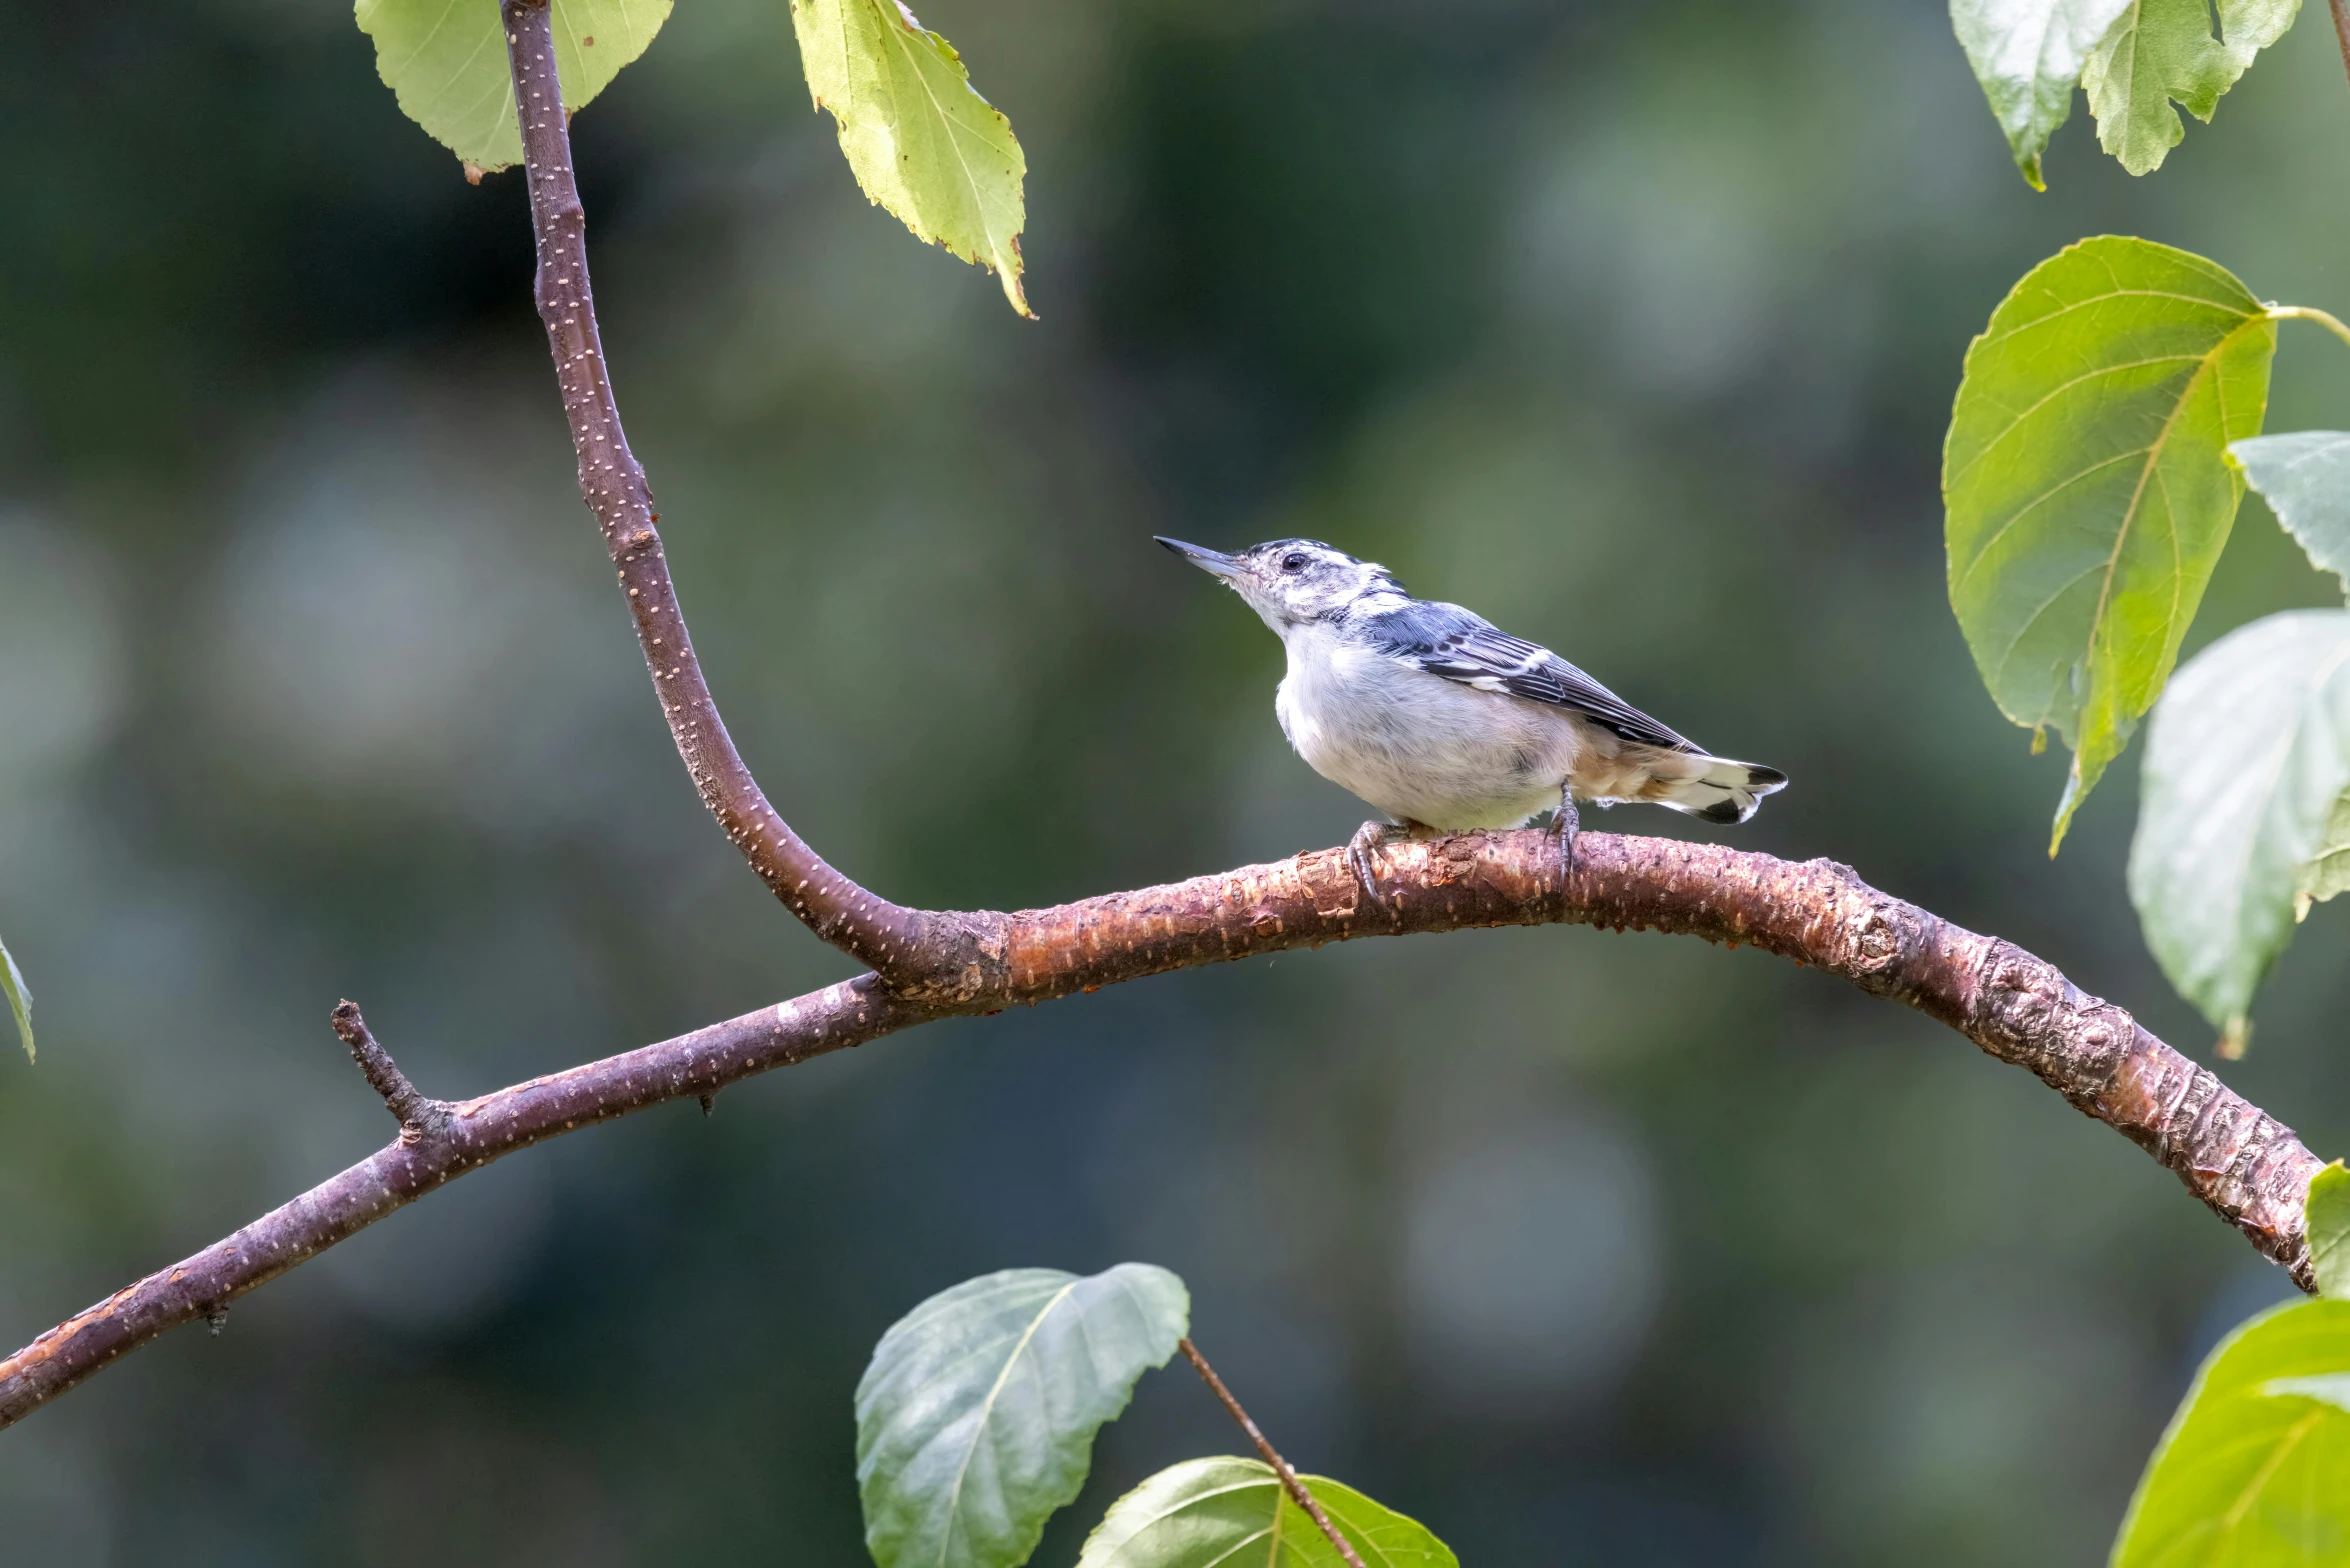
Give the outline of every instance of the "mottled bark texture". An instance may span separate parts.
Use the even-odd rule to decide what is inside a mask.
[[[703,1099],[728,1083],[922,1022],[1042,1001],[1156,973],[1361,936],[1552,922],[1655,930],[1763,947],[1942,1020],[1997,1058],[2032,1070],[2081,1110],[2145,1147],[2207,1205],[2310,1288],[2302,1203],[2319,1161],[2282,1126],[2042,960],[1871,889],[1846,867],[1652,839],[1584,833],[1564,879],[1556,840],[1541,832],[1481,833],[1377,847],[1369,860],[1383,898],[1370,902],[1339,849],[1166,886],[1014,914],[913,911],[872,896],[825,864],[773,811],[729,739],[696,662],[663,557],[646,482],[624,439],[598,339],[545,0],[503,0],[539,254],[538,299],[579,459],[581,493],[598,518],[675,741],[707,806],[762,879],[813,930],[876,972],[662,1043],[456,1104],[429,1099],[409,1084],[348,1004],[336,1011],[336,1030],[403,1127],[388,1147],[216,1244],[121,1290],[0,1363],[0,1426],[14,1422],[121,1355],[181,1322],[218,1319],[228,1302],[447,1181],[534,1142],[676,1098]]]
[[[769,889],[818,935],[874,970],[893,977],[922,920],[917,913],[872,896],[830,867],[774,811],[731,740],[698,664],[665,559],[646,475],[628,446],[601,346],[586,255],[585,217],[573,170],[546,0],[504,0],[502,11],[523,144],[537,255],[535,291],[577,457],[580,492],[598,521],[635,622],[637,636],[675,744],[707,809]]]
[[[1825,860],[1794,863],[1717,846],[1587,832],[1577,840],[1574,872],[1561,884],[1556,841],[1537,831],[1468,834],[1381,846],[1370,857],[1383,902],[1369,903],[1339,849],[1038,911],[940,915],[977,959],[949,983],[895,993],[871,974],[662,1043],[448,1106],[443,1126],[407,1117],[395,1143],[217,1244],[122,1290],[0,1363],[0,1424],[13,1422],[126,1351],[177,1324],[195,1320],[445,1182],[529,1144],[670,1100],[699,1098],[740,1079],[928,1021],[1050,999],[1164,972],[1364,936],[1555,923],[1662,931],[1763,948],[1940,1019],[1998,1059],[2030,1069],[2087,1115],[2117,1129],[2173,1170],[2193,1194],[2310,1287],[2302,1208],[2319,1162],[2288,1130],[2140,1027],[2122,1009],[2079,992],[2057,969],[2007,942],[1974,934],[1869,886],[1848,868]]]

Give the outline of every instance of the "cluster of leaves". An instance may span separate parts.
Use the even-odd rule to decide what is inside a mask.
[[[868,196],[905,222],[917,237],[997,272],[1013,309],[1030,315],[1021,279],[1025,160],[1008,120],[973,89],[957,51],[895,0],[789,0],[807,83],[816,107],[832,110],[848,164]],[[511,79],[496,6],[488,0],[356,0],[357,25],[375,41],[378,72],[405,113],[463,160],[472,176],[512,166],[522,157]],[[671,12],[673,0],[549,0],[565,109],[586,105],[647,48]]]
[[[2037,189],[2045,189],[2041,160],[2050,136],[2069,117],[2075,87],[2085,88],[2102,147],[2135,175],[2158,168],[2185,132],[2174,102],[2208,123],[2223,95],[2263,50],[2292,26],[2301,0],[2217,0],[2218,35],[2214,36],[2211,0],[1950,0],[1953,25],[2024,179]]]
[[[882,1336],[856,1394],[858,1472],[870,1551],[881,1568],[1016,1568],[1033,1554],[1049,1516],[1076,1498],[1088,1471],[1098,1429],[1122,1412],[1143,1372],[1165,1365],[1188,1330],[1189,1295],[1180,1278],[1157,1266],[1129,1262],[1085,1278],[1050,1269],[1007,1270],[967,1281],[923,1302]],[[1083,1546],[1077,1568],[1203,1568],[1244,1560],[1277,1568],[1339,1568],[1342,1557],[1264,1463],[1253,1458],[1217,1457],[1189,1460],[1153,1475],[1113,1504]],[[1300,1477],[1310,1494],[1368,1568],[1457,1568],[1457,1559],[1425,1527],[1332,1480]]]
[[[2250,998],[2310,904],[2350,885],[2350,610],[2286,612],[2235,631],[2171,675],[2249,480],[2321,571],[2350,572],[2350,435],[2322,432],[2260,437],[2279,321],[2306,317],[2347,330],[2320,311],[2263,304],[2221,266],[2179,250],[2137,239],[2103,237],[2075,244],[2025,275],[1970,348],[1946,443],[1943,474],[1951,601],[1986,685],[2004,713],[2040,737],[2053,727],[2074,752],[2051,837],[2053,855],[2076,809],[2149,711],[2155,710],[2129,884],[2151,948],[2173,982],[2211,1018],[2231,1054],[2247,1039]]]
[[[2350,1555],[2350,1493],[2340,1482],[2350,1470],[2350,1173],[2337,1161],[2313,1181],[2306,1211],[2321,1297],[2280,1307],[2253,1319],[2228,1336],[2207,1358],[2150,1460],[2125,1518],[2112,1556],[2113,1568],[2158,1568],[2167,1564],[2337,1563]]]

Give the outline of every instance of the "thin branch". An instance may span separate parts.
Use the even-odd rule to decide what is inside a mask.
[[[574,177],[546,0],[503,0],[502,9],[522,137],[538,260],[535,291],[577,457],[581,494],[597,518],[635,622],[638,639],[676,746],[707,809],[769,889],[818,935],[894,981],[913,977],[904,960],[918,946],[934,952],[943,945],[924,915],[875,897],[828,865],[775,813],[730,738],[697,660],[668,570],[646,476],[628,446],[601,347],[586,256],[584,212]]]
[[[1300,1479],[1294,1468],[1270,1443],[1195,1346],[1188,1336],[1178,1340],[1178,1347],[1232,1418],[1241,1426],[1296,1505],[1304,1510],[1351,1568],[1364,1568],[1363,1561]]]
[[[18,1420],[123,1353],[252,1289],[452,1178],[536,1142],[926,1022],[1042,1001],[1150,975],[1366,936],[1553,923],[1656,930],[1764,948],[1947,1023],[1995,1058],[2030,1069],[2080,1110],[2127,1136],[2177,1175],[2192,1194],[2312,1289],[2302,1206],[2320,1161],[2286,1128],[2136,1024],[2125,1010],[2081,993],[2054,967],[2005,941],[1975,934],[1868,886],[1850,868],[1825,860],[1796,863],[1716,846],[1587,832],[1578,839],[1574,869],[1562,886],[1554,840],[1539,831],[1477,833],[1376,847],[1369,857],[1383,900],[1370,903],[1340,849],[1036,911],[953,915],[978,937],[985,959],[959,988],[908,997],[868,975],[656,1045],[451,1105],[447,1137],[389,1146],[217,1244],[112,1295],[0,1363],[0,1426]]]
[[[373,1036],[356,1004],[346,999],[338,1003],[331,1016],[332,1028],[349,1050],[356,1065],[402,1127],[403,1142],[412,1144],[446,1131],[450,1113],[448,1106],[419,1092]]]
[[[2330,0],[2331,11],[2339,45],[2345,65],[2346,73],[2350,73],[2350,0]]]

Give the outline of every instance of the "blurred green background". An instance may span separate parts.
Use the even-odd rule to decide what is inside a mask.
[[[695,0],[576,127],[607,347],[702,653],[734,732],[780,808],[835,863],[901,901],[1017,907],[1333,844],[1364,814],[1287,752],[1269,709],[1281,653],[1245,608],[1148,542],[1320,535],[1556,647],[1705,744],[1793,774],[1738,844],[1851,862],[1877,884],[2036,949],[2198,1055],[2210,1036],[2147,959],[2122,884],[2136,769],[2117,768],[2054,865],[2042,855],[2064,758],[2034,757],[1981,691],[1943,597],[1937,450],[1966,341],[2024,269],[2082,234],[2131,231],[2213,255],[2265,297],[2350,309],[2350,88],[2318,8],[2147,181],[2128,180],[2069,124],[2038,196],[2017,179],[1936,1],[930,0],[1029,152],[1033,323],[861,198],[804,94],[782,0]],[[237,1305],[221,1337],[180,1330],[0,1438],[0,1531],[20,1564],[859,1563],[849,1392],[878,1333],[928,1292],[993,1267],[1159,1261],[1191,1282],[1198,1341],[1291,1457],[1426,1520],[1473,1564],[2095,1563],[2200,1351],[2285,1284],[2146,1156],[1943,1029],[1780,961],[1660,937],[1553,928],[1362,944],[1143,982],[1037,1011],[934,1027],[531,1152],[467,1179]],[[0,1053],[0,1338],[10,1345],[369,1152],[390,1129],[326,1025],[348,994],[427,1091],[459,1097],[754,1007],[848,972],[764,893],[701,814],[661,724],[573,472],[536,318],[520,176],[475,187],[396,110],[345,7],[322,0],[14,6],[0,77],[0,925],[39,995],[40,1065]],[[2348,910],[2325,906],[2286,957],[2233,1082],[2329,1153],[2350,1141]],[[1202,1390],[1173,1371],[1150,1379],[1036,1561],[1063,1565],[1110,1498],[1161,1465],[1240,1442]],[[2329,593],[2251,499],[2194,639]],[[2287,330],[2270,429],[2350,424],[2350,360],[2318,331]],[[1635,808],[1597,827],[1708,832]]]

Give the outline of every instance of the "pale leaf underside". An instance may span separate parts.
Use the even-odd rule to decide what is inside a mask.
[[[2304,431],[2242,439],[2232,444],[2230,454],[2240,465],[2251,487],[2262,496],[2287,532],[2299,543],[2317,568],[2335,575],[2350,593],[2350,432]]]
[[[2350,785],[2350,610],[2318,610],[2275,614],[2230,633],[2182,668],[2157,708],[2146,749],[2140,818],[2129,865],[2129,887],[2150,947],[2168,976],[2232,1040],[2242,1040],[2253,992],[2293,934],[2297,902],[2308,895],[2311,869]]]
[[[1186,1327],[1189,1300],[1180,1280],[1164,1269],[1130,1262],[1088,1278],[1042,1269],[1009,1270],[966,1282],[925,1301],[885,1334],[857,1391],[858,1469],[870,1551],[881,1568],[995,1568],[1027,1560],[1050,1514],[1076,1497],[1088,1470],[1094,1433],[1124,1408],[1141,1373],[1168,1360]]]
[[[2072,98],[2089,53],[2129,6],[2131,0],[1950,0],[1954,28],[2020,171],[2035,188],[2044,188],[2041,159],[2051,135],[2069,116]]]

